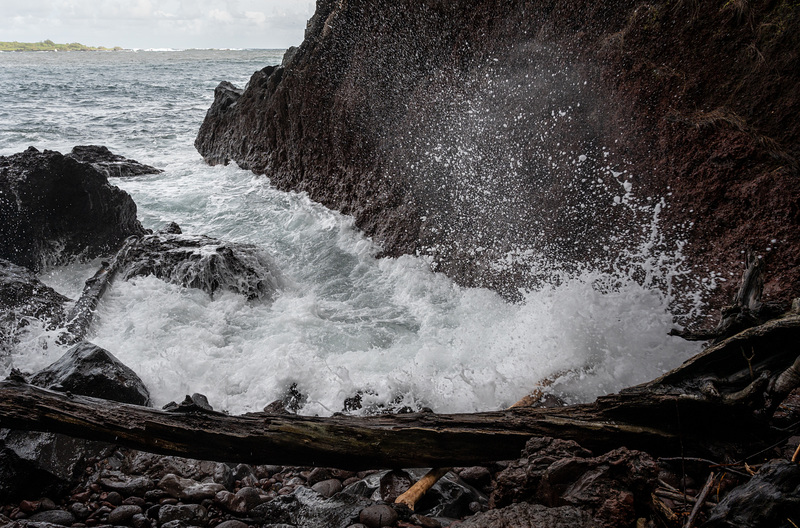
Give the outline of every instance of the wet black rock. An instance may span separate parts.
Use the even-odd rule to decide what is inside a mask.
[[[153,480],[144,476],[125,476],[121,475],[116,478],[100,478],[99,483],[106,489],[117,492],[125,496],[132,496],[143,497],[145,493],[153,488],[155,484]]]
[[[127,193],[109,184],[106,175],[91,166],[53,151],[40,152],[32,147],[22,153],[0,157],[0,257],[38,272],[43,266],[67,262],[77,257],[91,258],[114,251],[128,236],[145,234],[136,217],[136,205]]]
[[[173,521],[186,521],[194,523],[201,523],[206,520],[207,512],[203,506],[198,504],[188,504],[172,505],[166,504],[160,507],[158,517],[160,523],[167,523]]]
[[[788,527],[800,524],[800,464],[784,460],[774,460],[764,465],[749,482],[732,490],[711,512],[708,521],[704,526],[711,528],[727,528],[731,527],[749,528]],[[788,524],[790,518],[793,524]]]
[[[498,508],[516,502],[530,501],[553,507],[568,505],[583,509],[591,514],[595,525],[605,527],[628,526],[636,521],[635,504],[648,502],[658,475],[658,468],[654,460],[646,453],[620,448],[596,457],[573,441],[541,437],[529,440],[522,454],[523,458],[510,464],[506,469],[496,475],[496,485],[491,497],[491,506]]]
[[[111,449],[107,444],[96,442],[89,442],[51,433],[38,433],[0,429],[0,501],[13,501],[25,498],[51,495],[56,496],[71,489],[81,476],[88,459],[110,453]]]
[[[226,242],[205,236],[161,233],[145,236],[128,247],[118,276],[124,280],[129,280],[135,277],[151,275],[185,287],[198,288],[212,294],[222,289],[245,295],[249,299],[272,299],[284,283],[284,279],[273,259],[264,251],[251,244]]]
[[[120,178],[130,176],[141,176],[145,174],[160,174],[165,171],[113,153],[106,147],[99,145],[81,145],[73,147],[72,151],[66,157],[79,161],[83,163],[87,163],[110,178]]]
[[[75,146],[72,151],[65,156],[74,159],[80,162],[87,163],[110,178],[113,177],[124,177],[137,176],[149,174],[158,174],[163,172],[162,170],[119,155],[113,154],[106,146],[89,145],[85,146]]]
[[[120,525],[128,523],[135,515],[142,513],[142,508],[134,505],[121,505],[112,510],[108,515],[108,523],[115,525]]]
[[[590,515],[579,508],[568,506],[549,508],[542,505],[537,505],[526,503],[518,503],[507,507],[478,514],[467,519],[458,526],[462,528],[505,528],[509,527],[520,528],[561,528],[590,527],[595,526]]]
[[[237,520],[228,520],[219,524],[214,528],[248,528],[247,524],[241,521]]]
[[[359,521],[369,528],[379,528],[393,526],[397,521],[399,517],[397,513],[391,506],[384,504],[377,504],[366,507],[359,513]]]
[[[113,452],[113,448],[107,444],[76,439],[57,434],[19,431],[0,430],[0,499],[7,500],[29,496],[58,495],[73,487],[81,476],[88,459],[106,457]],[[73,347],[57,361],[33,376],[29,382],[35,385],[55,390],[68,391],[77,394],[142,405],[149,403],[148,391],[136,374],[106,351],[90,343],[83,342]]]
[[[37,373],[31,380],[32,384],[49,389],[72,392],[77,394],[138,405],[150,405],[149,392],[138,376],[109,352],[91,343],[81,342],[70,349],[59,360]]]
[[[469,485],[452,472],[449,472],[434,485],[416,505],[415,512],[430,517],[441,517],[453,519],[458,519],[474,513],[470,506],[473,502],[479,504],[481,509],[485,509],[488,504],[488,498],[483,493]],[[425,475],[426,469],[409,469],[402,472],[393,472],[383,471],[369,475],[364,479],[349,486],[343,490],[342,494],[350,494],[370,499],[374,501],[385,501],[392,499],[398,495],[396,486],[402,478],[402,473],[408,474],[407,483],[416,482]],[[391,474],[396,474],[389,485],[386,477]]]
[[[365,507],[370,506],[373,502],[351,495],[340,493],[329,499],[324,499],[317,493],[305,487],[298,487],[294,492],[258,506],[249,512],[249,516],[262,522],[273,523],[284,523],[300,528],[316,528],[322,526],[334,528],[344,528],[358,521],[359,514]]]
[[[54,524],[64,526],[71,526],[75,521],[75,517],[69,512],[62,510],[52,510],[48,511],[44,511],[36,513],[30,516],[28,520],[32,522],[41,522]]]
[[[18,340],[19,333],[34,319],[41,321],[43,325],[50,328],[58,326],[62,319],[64,311],[64,304],[70,300],[39,281],[33,273],[26,268],[14,264],[6,260],[0,259],[0,362]]]
[[[338,479],[328,479],[317,483],[312,486],[312,489],[324,497],[328,498],[334,495],[343,489],[342,484]]]

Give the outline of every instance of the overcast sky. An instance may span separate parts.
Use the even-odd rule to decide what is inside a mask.
[[[85,45],[133,48],[284,48],[302,43],[306,21],[313,15],[315,2],[311,0],[0,0],[0,41],[36,42],[49,39],[57,43],[79,42]]]

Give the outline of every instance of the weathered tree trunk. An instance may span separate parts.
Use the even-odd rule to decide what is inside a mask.
[[[462,466],[516,458],[530,436],[550,436],[574,440],[588,448],[603,452],[623,445],[665,455],[713,455],[766,444],[777,436],[766,416],[755,412],[765,407],[765,399],[778,398],[773,381],[793,366],[798,355],[796,343],[800,342],[800,315],[790,315],[744,332],[706,350],[677,369],[652,382],[599,398],[595,403],[557,408],[514,408],[502,411],[451,415],[424,413],[362,417],[337,416],[326,418],[285,415],[251,414],[236,417],[214,412],[169,412],[50,391],[12,380],[0,383],[0,427],[51,431],[89,439],[109,441],[140,450],[209,460],[351,468]]]

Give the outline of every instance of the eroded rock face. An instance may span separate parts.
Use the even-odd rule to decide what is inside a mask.
[[[250,299],[272,299],[286,282],[274,261],[266,252],[251,244],[225,242],[203,235],[185,235],[177,233],[160,233],[142,237],[127,248],[117,276],[124,281],[135,277],[151,275],[186,287],[199,288],[213,295],[216,291],[227,290],[244,295]]]
[[[32,147],[22,153],[0,157],[0,257],[35,271],[46,265],[65,263],[78,256],[90,258],[114,251],[128,236],[145,234],[136,217],[136,207],[129,194],[109,184],[105,175],[90,165],[48,150],[41,152]]]
[[[135,372],[121,362],[109,352],[91,343],[81,342],[70,349],[57,361],[34,375],[30,381],[31,384],[46,388],[88,396],[137,405],[150,405],[149,391]]]
[[[387,256],[418,252],[433,256],[436,267],[466,285],[489,286],[508,293],[536,282],[531,270],[530,255],[542,255],[562,266],[608,261],[642,240],[642,229],[659,219],[666,252],[680,238],[690,242],[683,250],[700,269],[739,276],[742,247],[750,245],[768,260],[767,294],[784,301],[800,294],[800,179],[796,178],[800,123],[797,116],[799,71],[793,54],[798,45],[800,18],[775,4],[748,7],[747,16],[715,3],[695,6],[633,0],[601,5],[590,1],[543,3],[537,0],[458,2],[373,0],[319,1],[302,45],[281,66],[256,71],[244,91],[223,83],[194,143],[209,163],[235,163],[267,176],[280,188],[307,191],[314,200],[355,216],[357,225],[383,243]],[[724,301],[731,297],[735,281],[728,281],[720,291]]]
[[[156,168],[122,156],[113,154],[106,146],[88,145],[86,146],[75,146],[72,151],[65,156],[74,159],[80,162],[87,163],[105,175],[109,178],[116,177],[129,177],[150,174],[158,174],[164,172]]]

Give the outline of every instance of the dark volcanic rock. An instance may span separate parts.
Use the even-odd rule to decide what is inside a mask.
[[[154,167],[114,154],[106,146],[89,145],[87,146],[75,146],[71,152],[66,156],[80,162],[87,163],[108,177],[126,177],[162,173],[163,171]]]
[[[467,484],[452,472],[448,472],[425,494],[415,507],[415,512],[429,517],[443,517],[457,519],[475,512],[470,506],[474,502],[481,508],[485,508],[489,502],[484,494]],[[356,495],[376,501],[390,501],[407,488],[403,486],[417,481],[424,476],[427,471],[423,469],[410,469],[402,471],[384,471],[375,473],[345,488],[342,493]]]
[[[593,528],[597,526],[592,520],[590,515],[578,508],[567,506],[553,508],[525,503],[519,503],[500,509],[478,514],[465,520],[459,527],[467,528]]]
[[[0,501],[17,500],[28,497],[37,497],[50,495],[57,497],[73,488],[83,473],[89,458],[101,457],[111,453],[112,449],[108,444],[87,441],[50,433],[38,433],[0,429]]]
[[[106,176],[91,166],[53,151],[40,152],[32,147],[24,152],[10,156],[0,156],[0,257],[37,271],[45,265],[67,262],[77,256],[89,258],[115,250],[128,236],[144,234],[144,230],[136,218],[136,207],[129,194],[109,184]]]
[[[464,284],[489,286],[510,293],[532,283],[527,255],[543,255],[567,265],[614,259],[623,248],[641,242],[641,231],[658,217],[665,242],[660,252],[684,238],[691,265],[738,277],[743,246],[749,245],[768,260],[767,295],[785,301],[800,294],[800,180],[797,176],[800,135],[797,50],[800,45],[800,15],[779,1],[746,5],[744,13],[730,4],[630,0],[600,4],[588,0],[440,2],[409,0],[320,0],[302,45],[280,66],[256,71],[243,91],[223,82],[194,143],[209,164],[234,161],[244,168],[268,175],[278,188],[307,191],[312,199],[355,216],[357,225],[382,243],[387,255],[423,253],[432,256],[436,267]],[[719,294],[730,299],[735,283],[728,280]],[[666,205],[654,207],[665,196]]]
[[[596,526],[611,527],[632,525],[637,519],[637,505],[649,504],[650,494],[655,487],[658,471],[655,461],[646,453],[620,448],[595,458],[575,442],[548,438],[532,438],[526,445],[522,459],[513,463],[496,477],[496,487],[491,498],[493,506],[500,507],[514,502],[531,501],[554,507],[567,505],[581,508],[590,513]]]
[[[43,322],[47,327],[55,327],[60,323],[63,316],[64,304],[70,300],[39,281],[31,271],[0,258],[0,363],[7,350],[15,344],[17,333],[29,324],[30,319],[37,319]]]
[[[800,464],[783,460],[774,460],[762,466],[756,475],[747,483],[734,489],[712,510],[705,526],[712,528],[762,528],[782,526],[789,527],[789,518],[795,526],[800,520]]]
[[[262,522],[278,524],[283,523],[300,528],[315,528],[323,526],[334,528],[344,528],[358,521],[359,512],[373,503],[364,499],[341,493],[329,499],[323,499],[315,492],[305,487],[298,487],[293,493],[260,505],[249,512],[249,516]]]
[[[113,450],[108,444],[77,439],[50,433],[38,433],[0,429],[0,501],[29,496],[42,496],[51,493],[56,496],[74,487],[84,471],[88,459],[106,456]],[[33,376],[30,383],[46,388],[141,405],[149,404],[149,393],[137,375],[106,351],[90,343],[83,342],[75,346],[54,363]]]
[[[31,379],[30,383],[41,387],[99,398],[138,405],[150,405],[149,392],[135,372],[123,364],[109,352],[91,343],[81,342],[73,347],[57,361],[39,372]]]
[[[186,287],[198,288],[212,294],[220,290],[227,290],[244,295],[250,299],[271,299],[284,284],[284,278],[274,261],[266,252],[251,244],[225,242],[205,236],[161,233],[143,237],[127,249],[118,276],[125,281],[138,276],[152,275]]]

